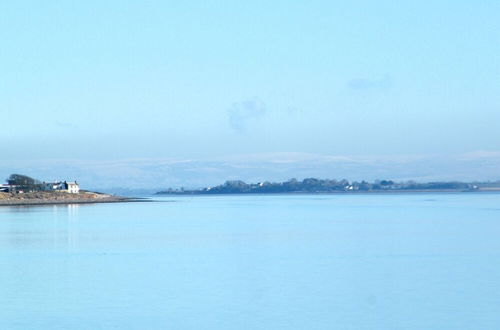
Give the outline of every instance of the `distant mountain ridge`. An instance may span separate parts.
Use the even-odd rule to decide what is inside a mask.
[[[4,159],[0,161],[0,178],[5,178],[11,173],[21,173],[51,181],[61,178],[76,179],[84,190],[135,194],[135,192],[153,193],[168,187],[178,188],[182,187],[199,188],[217,185],[228,180],[242,180],[246,182],[263,182],[267,180],[282,182],[294,177],[298,179],[335,177],[356,181],[366,180],[372,182],[378,179],[387,178],[400,182],[411,180],[419,182],[454,181],[472,182],[477,181],[495,181],[500,179],[500,152],[490,152],[480,151],[454,155],[406,155],[372,156],[327,155],[303,153],[289,153],[285,152],[236,155],[206,159],[157,158],[141,159],[93,160],[54,159],[50,160],[14,160]]]

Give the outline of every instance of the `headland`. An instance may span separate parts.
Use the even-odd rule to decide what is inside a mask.
[[[132,202],[143,201],[142,199],[124,197],[85,191],[81,191],[78,193],[71,193],[55,191],[40,191],[38,192],[12,193],[0,192],[0,206],[44,205],[67,204],[79,204],[102,203]]]
[[[7,180],[7,184],[0,184],[0,206],[33,205],[70,204],[99,203],[112,203],[121,202],[144,201],[144,199],[130,198],[95,192],[85,190],[81,190],[79,184],[75,181],[66,181],[43,182],[25,175],[19,174],[11,174]]]

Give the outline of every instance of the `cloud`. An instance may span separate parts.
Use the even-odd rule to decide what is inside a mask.
[[[380,90],[390,88],[393,84],[392,79],[388,76],[384,76],[379,79],[374,79],[358,78],[348,81],[348,88],[358,91],[369,90]]]
[[[54,125],[60,128],[78,128],[78,126],[73,123],[69,122],[61,121],[56,121]]]
[[[246,130],[250,122],[262,117],[265,115],[267,110],[264,102],[257,98],[252,99],[234,103],[228,111],[228,115],[229,123],[232,129],[238,132],[241,132]]]
[[[302,110],[298,108],[293,106],[290,106],[286,108],[286,111],[287,115],[292,116],[297,116],[301,114],[302,114],[303,111]]]

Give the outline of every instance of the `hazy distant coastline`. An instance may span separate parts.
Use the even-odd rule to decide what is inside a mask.
[[[156,193],[159,195],[202,195],[225,194],[310,194],[325,193],[336,194],[369,193],[390,193],[445,192],[473,192],[500,191],[500,182],[489,183],[473,182],[475,183],[458,182],[437,182],[419,183],[411,181],[398,183],[390,180],[379,180],[371,183],[366,181],[356,182],[358,181],[350,182],[344,179],[338,180],[308,178],[301,181],[295,179],[291,179],[285,182],[269,182],[251,183],[249,184],[239,180],[233,181],[227,181],[221,185],[199,189],[183,189],[185,188],[174,189],[170,188]]]

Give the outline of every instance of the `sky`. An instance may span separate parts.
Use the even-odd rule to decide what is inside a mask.
[[[125,166],[139,159],[163,165],[165,160],[208,162],[227,157],[278,159],[283,155],[314,155],[318,157],[353,157],[357,159],[381,159],[385,157],[449,157],[449,161],[468,155],[492,155],[500,151],[500,1],[355,1],[106,1],[0,1],[0,164],[3,175],[22,170],[38,175],[43,164],[79,163],[80,172],[68,173],[78,177],[89,162],[107,164],[119,162]],[[500,178],[500,171],[488,173],[487,179]],[[174,182],[188,181],[189,175],[184,174]],[[319,174],[326,168],[317,165]]]

